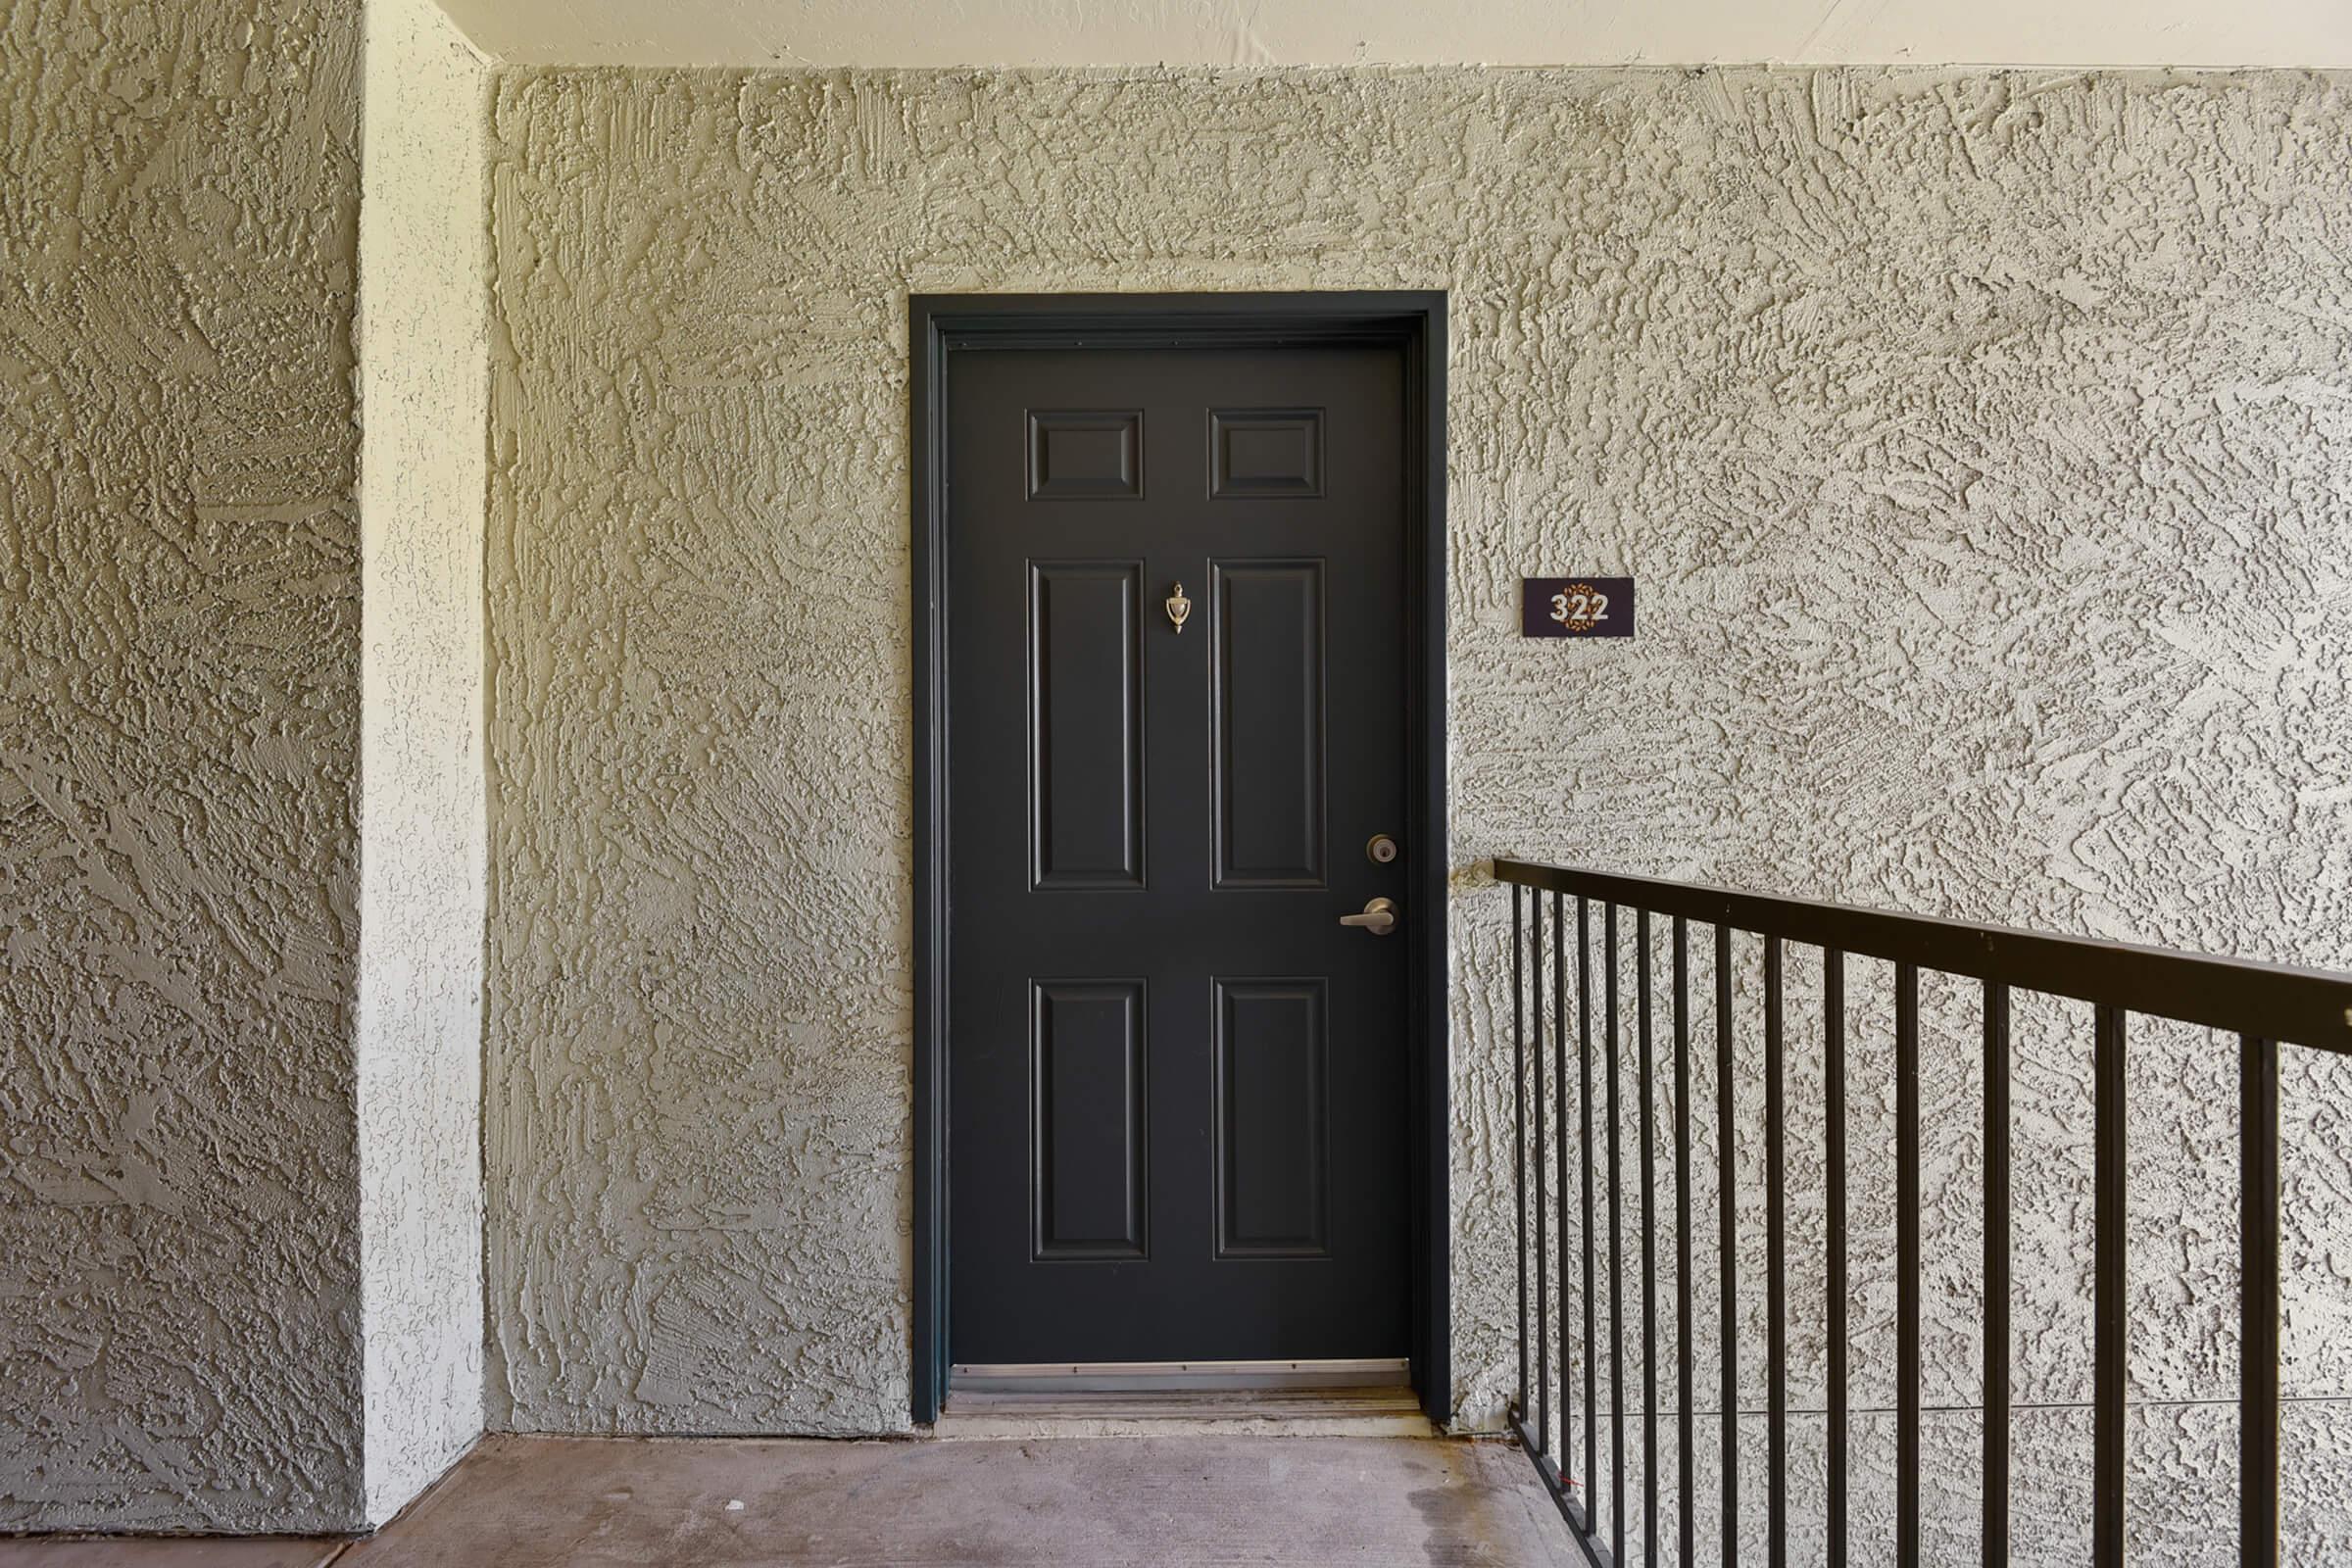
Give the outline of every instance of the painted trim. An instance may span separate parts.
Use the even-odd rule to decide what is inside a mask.
[[[1410,1348],[1413,1383],[1428,1418],[1442,1426],[1451,1410],[1448,1093],[1446,754],[1446,295],[1438,291],[1214,294],[916,295],[908,296],[910,505],[914,734],[913,1340],[911,1412],[917,1425],[936,1421],[948,1385],[950,1226],[946,1051],[949,1032],[948,640],[950,605],[945,479],[947,377],[954,351],[963,348],[1181,347],[1352,343],[1396,345],[1405,357],[1407,727],[1415,753],[1408,764],[1409,926]]]

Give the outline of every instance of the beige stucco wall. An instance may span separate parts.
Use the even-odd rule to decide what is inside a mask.
[[[487,247],[484,151],[490,70],[430,0],[368,0],[362,270],[362,834],[357,1040],[368,1519],[383,1522],[465,1451],[483,1427],[480,1125],[481,960],[486,882],[482,567],[487,424]]]
[[[907,1386],[909,734],[904,302],[907,291],[1445,287],[1452,294],[1450,454],[1457,1387],[1465,1421],[1491,1420],[1509,1352],[1507,1075],[1497,1042],[1503,899],[1475,869],[1497,851],[2341,967],[2352,955],[2352,798],[2344,790],[2352,590],[2352,96],[2336,75],[1728,72],[504,73],[491,145],[495,288],[490,598],[492,869],[486,1100],[492,1420],[521,1430],[879,1432],[904,1426]],[[2230,1131],[2197,1096],[2229,1057],[2151,1030],[2134,1065],[2138,1385],[2147,1408],[2135,1527],[2154,1560],[2190,1560],[2227,1473],[2234,1301]],[[2021,1025],[2019,1399],[2067,1405],[2086,1396],[2087,1031],[2047,1035]],[[1931,1403],[1973,1400],[1974,1014],[1932,999]],[[2316,1217],[2352,1200],[2346,1139],[2301,1059],[2290,1065],[2293,1391],[2344,1396],[2342,1291]],[[1856,1044],[1858,1391],[1886,1402],[1892,1211],[1885,1181],[1884,1013]],[[1639,575],[1642,634],[1630,644],[1520,643],[1514,579],[1575,568]],[[2021,1418],[2020,1536],[2064,1560],[2085,1525],[2078,1409]],[[2308,1551],[2351,1549],[2352,1522],[2317,1483],[2350,1474],[2339,1406],[2296,1406],[2293,1523]],[[1946,1547],[1975,1527],[1966,1408],[1936,1424],[1931,1517]],[[1794,1256],[1819,1255],[1818,1113],[1793,1128]],[[1882,1528],[1892,1437],[1875,1416],[1860,1439],[1866,1531]],[[1742,1150],[1744,1277],[1761,1275],[1760,1154]],[[1799,1031],[1791,1103],[1818,1104],[1819,1061]],[[1759,1120],[1753,1024],[1741,1043],[1741,1126]],[[1819,1403],[1819,1343],[1798,1344],[1794,1397]],[[1760,1408],[1760,1295],[1742,1335]]]
[[[0,370],[10,381],[0,500],[0,584],[9,623],[0,676],[0,1529],[342,1530],[388,1518],[481,1430],[479,1066],[483,859],[481,560],[486,420],[485,65],[426,0],[325,7],[209,0],[161,12],[24,2],[6,11],[7,174],[0,239]]]
[[[0,1530],[93,1527],[282,1530],[354,1524],[361,1514],[361,1291],[352,1030],[358,947],[359,555],[352,338],[360,191],[360,9],[355,0],[191,0],[163,7],[13,0],[0,8]]]

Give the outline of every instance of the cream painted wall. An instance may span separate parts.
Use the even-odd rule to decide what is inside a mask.
[[[361,1262],[352,1031],[359,945],[360,551],[352,330],[360,199],[360,9],[355,0],[194,0],[159,7],[14,0],[0,7],[0,1529],[301,1530],[361,1520]]]
[[[367,14],[364,186],[360,230],[363,447],[361,458],[362,763],[360,947],[357,1028],[367,1519],[381,1524],[459,1457],[482,1431],[481,964],[486,884],[482,564],[487,428],[487,243],[484,147],[491,73],[431,0],[369,0]]]
[[[908,723],[904,307],[907,291],[1407,286],[1450,289],[1456,1354],[1462,1420],[1493,1419],[1511,1319],[1502,896],[1477,870],[1498,852],[2343,967],[2352,961],[2352,796],[2344,790],[2352,609],[2352,138],[2342,76],[1748,70],[1717,72],[501,73],[493,126],[492,839],[486,1105],[492,1422],[520,1430],[874,1433],[904,1427],[907,1387]],[[2234,1358],[2230,1129],[2212,1117],[2229,1057],[2151,1028],[2133,1068],[2139,1396],[2138,1561],[2194,1561],[2226,1474]],[[2085,1447],[2087,1031],[2021,1024],[2020,1396],[2020,1529],[2047,1561],[2081,1556]],[[2328,1266],[2352,1194],[2344,1079],[2298,1055],[2290,1065],[2290,1524],[2305,1561],[2351,1552],[2348,1294]],[[1973,1529],[1973,1021],[1963,999],[1932,999],[1931,1374],[1934,1542],[1950,1555]],[[1892,1195],[1864,1165],[1886,1141],[1885,1017],[1855,1024],[1858,1353],[1868,1399],[1886,1398]],[[1522,644],[1511,594],[1521,572],[1637,572],[1643,632],[1631,645]],[[1819,1062],[1800,1030],[1794,1073],[1794,1256],[1817,1257]],[[1756,1033],[1744,985],[1738,1104],[1745,1280],[1761,1277]],[[1891,1434],[1863,1417],[1861,1530],[1883,1529]],[[1819,1401],[1820,1346],[1797,1344],[1796,1398]],[[1760,1292],[1740,1330],[1760,1402]],[[1798,1497],[1819,1460],[1819,1425],[1800,1422]]]
[[[2352,12],[2333,0],[2072,0],[2056,6],[2041,0],[1648,0],[1642,4],[1572,4],[1554,0],[1449,0],[1441,8],[1404,0],[446,0],[448,10],[485,51],[510,64],[779,67],[1477,65],[1523,66],[1740,63],[1911,64],[1963,61],[2016,65],[2352,66]]]

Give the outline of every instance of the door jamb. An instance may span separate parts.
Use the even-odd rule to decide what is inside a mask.
[[[1408,1076],[1410,1354],[1414,1386],[1429,1419],[1444,1426],[1451,1406],[1449,1233],[1446,751],[1446,295],[1442,291],[1209,294],[915,295],[908,296],[910,501],[914,738],[913,1321],[911,1420],[934,1422],[948,1390],[950,1227],[948,1173],[949,906],[947,370],[959,348],[1190,347],[1389,344],[1404,353],[1406,550],[1403,633],[1407,645],[1408,843]]]

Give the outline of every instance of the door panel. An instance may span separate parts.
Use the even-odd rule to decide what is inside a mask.
[[[1326,984],[1319,976],[1292,979],[1217,979],[1217,1162],[1220,1257],[1327,1257],[1328,1132]]]
[[[1143,496],[1141,412],[1133,410],[1074,410],[1070,411],[1032,411],[1028,416],[1030,500],[1140,500]]]
[[[1147,1154],[1145,1006],[1143,981],[1038,982],[1032,1001],[1033,1170],[1036,1210],[1034,1256],[1044,1259],[1145,1256]]]
[[[1210,412],[1210,495],[1219,499],[1258,497],[1319,498],[1322,494],[1323,411],[1319,409],[1229,409]]]
[[[954,350],[948,374],[949,1178],[950,1358],[960,1363],[1382,1357],[1408,1349],[1405,977],[1411,944],[1338,925],[1375,897],[1403,898],[1408,861],[1377,866],[1356,849],[1376,832],[1405,837],[1403,361],[1393,347]],[[1164,608],[1179,582],[1198,607],[1179,630]]]
[[[1215,689],[1212,700],[1217,835],[1217,888],[1319,888],[1325,886],[1324,565],[1323,561],[1243,560],[1212,563],[1211,627],[1216,640]]]
[[[1043,889],[1143,886],[1142,561],[1042,562],[1032,563],[1029,688],[1031,695],[1033,886]]]

